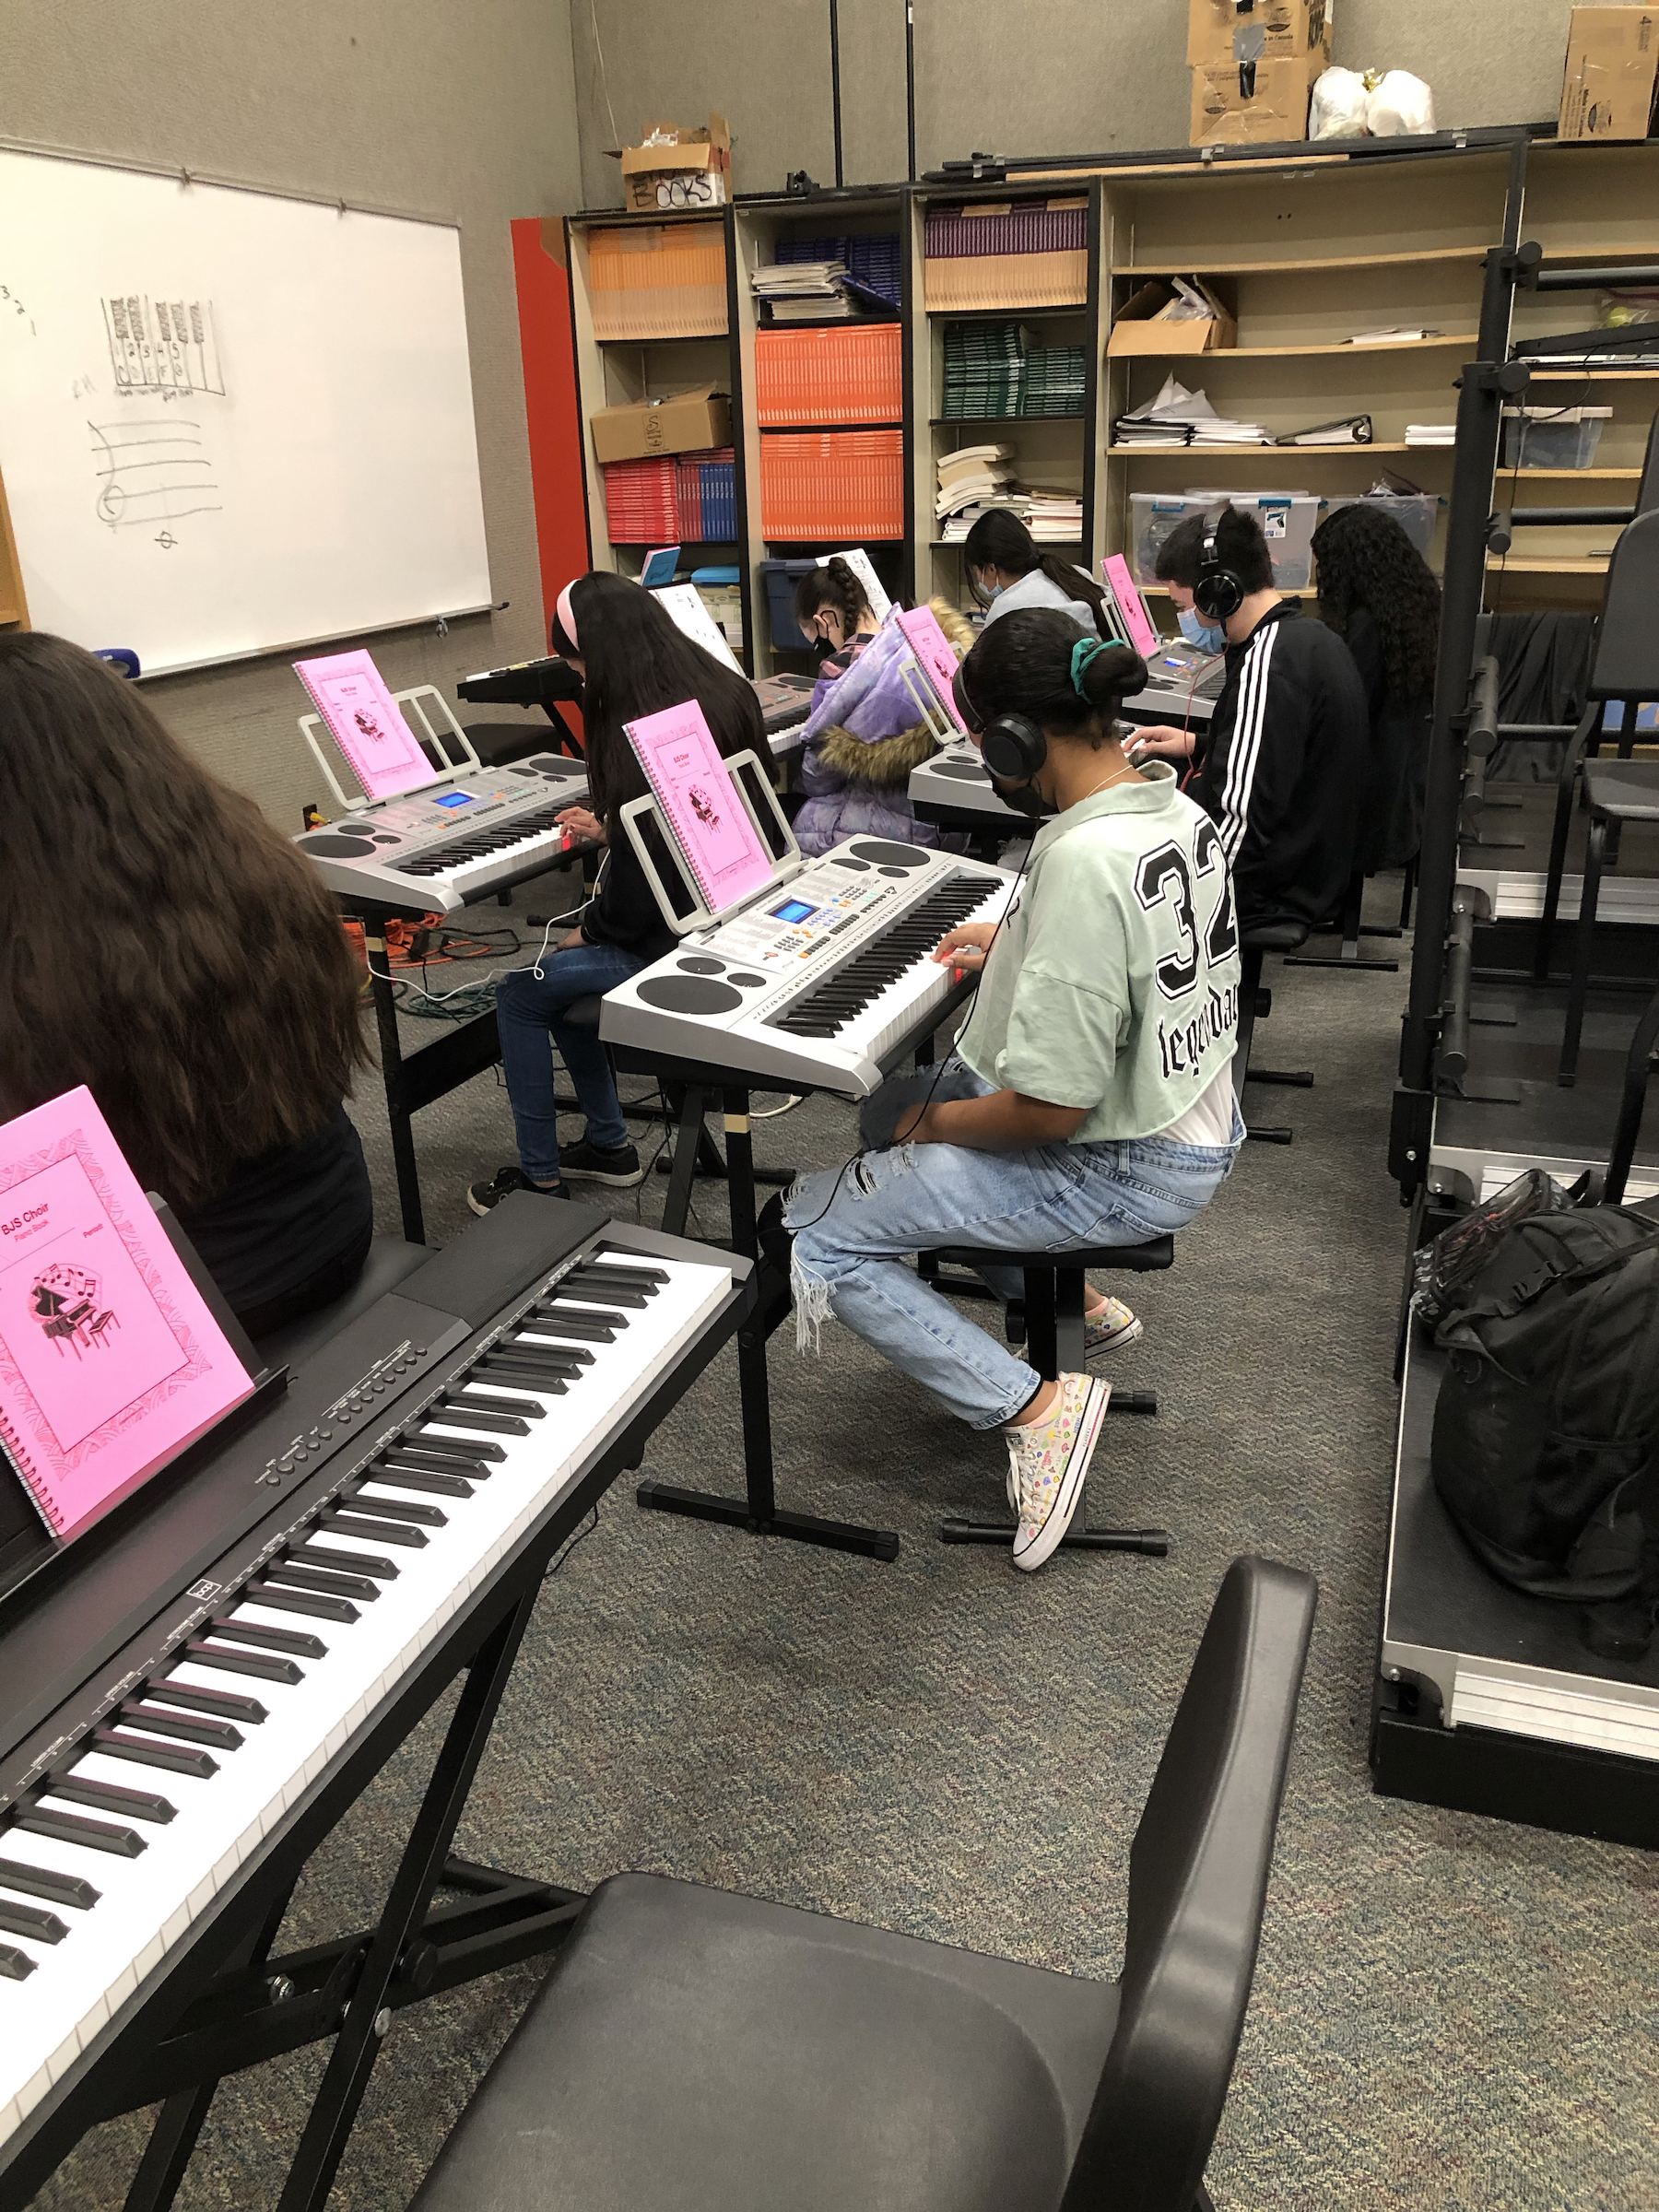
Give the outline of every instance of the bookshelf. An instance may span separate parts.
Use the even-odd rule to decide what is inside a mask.
[[[0,479],[0,631],[30,627],[21,567],[10,520],[4,482]]]

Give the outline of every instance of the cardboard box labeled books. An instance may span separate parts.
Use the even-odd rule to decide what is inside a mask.
[[[1230,61],[1317,56],[1324,66],[1330,61],[1334,0],[1189,0],[1187,61],[1194,67]]]
[[[1295,141],[1306,138],[1312,79],[1323,65],[1323,57],[1316,56],[1312,65],[1307,57],[1215,64],[1194,69],[1189,141],[1195,146]]]
[[[712,112],[705,126],[680,126],[670,121],[649,121],[642,126],[641,145],[613,152],[620,161],[626,207],[635,211],[667,211],[724,206],[730,195],[731,138],[725,117]]]
[[[1106,348],[1107,356],[1194,353],[1231,348],[1237,344],[1237,324],[1217,296],[1199,279],[1192,279],[1190,285],[1214,311],[1208,319],[1192,313],[1174,320],[1170,313],[1181,299],[1174,286],[1162,280],[1148,282],[1135,292],[1114,313]]]
[[[1574,6],[1571,17],[1558,128],[1559,139],[1641,140],[1652,135],[1659,80],[1659,8],[1630,6]]]
[[[711,384],[694,388],[661,401],[618,405],[596,411],[590,418],[595,455],[600,464],[725,447],[731,443],[730,397]]]

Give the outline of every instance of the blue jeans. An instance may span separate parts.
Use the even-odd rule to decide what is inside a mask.
[[[629,1141],[607,1055],[595,1030],[572,1028],[563,1018],[577,1000],[607,992],[650,963],[616,946],[582,944],[550,953],[540,960],[543,981],[528,970],[503,974],[497,984],[496,1006],[503,1069],[515,1126],[521,1168],[532,1181],[549,1184],[560,1176],[551,1045],[556,1043],[585,1115],[588,1139],[600,1147],[616,1148]]]
[[[1047,1147],[1019,1154],[994,1154],[947,1144],[905,1145],[859,1158],[850,1168],[806,1177],[790,1194],[785,1218],[794,1234],[793,1284],[801,1344],[813,1345],[822,1321],[831,1313],[937,1395],[950,1411],[977,1430],[1012,1420],[1040,1388],[1035,1370],[968,1320],[904,1263],[920,1250],[959,1244],[1053,1252],[1140,1241],[1181,1229],[1194,1218],[1230,1171],[1244,1132],[1235,1106],[1232,1144],[1202,1147],[1152,1138]],[[993,1088],[953,1057],[942,1073],[935,1099],[982,1095]],[[986,1268],[986,1278],[1004,1298],[1020,1295],[1018,1271]]]

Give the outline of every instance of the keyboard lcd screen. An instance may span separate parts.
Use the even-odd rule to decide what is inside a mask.
[[[817,910],[808,903],[795,899],[769,911],[772,917],[782,920],[792,926],[807,920]]]
[[[453,792],[436,797],[433,803],[439,806],[450,809],[461,807],[475,802],[475,795],[462,792]]]

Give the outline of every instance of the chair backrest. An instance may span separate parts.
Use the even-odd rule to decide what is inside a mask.
[[[1653,607],[1659,604],[1659,510],[1639,513],[1624,527],[1615,544],[1609,564],[1588,694],[1592,700],[1648,700],[1659,695],[1659,633],[1653,622]]]
[[[1634,512],[1638,516],[1659,507],[1659,413],[1656,413],[1649,432],[1642,468],[1634,502]]]
[[[1254,1967],[1277,1817],[1317,1593],[1312,1574],[1248,1556],[1233,1561],[1223,1581],[1181,1700],[1131,1849],[1126,1943],[1118,2024],[1063,2202],[1065,2212],[1194,2212],[1236,2057]]]

